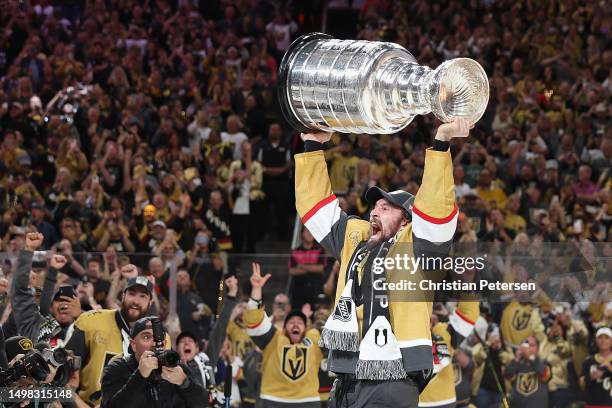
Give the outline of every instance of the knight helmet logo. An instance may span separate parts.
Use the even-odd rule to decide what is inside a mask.
[[[388,340],[388,331],[386,328],[378,327],[380,328],[376,328],[374,332],[375,336],[375,344],[380,347],[384,347],[387,344]]]
[[[287,345],[283,347],[281,369],[283,374],[292,381],[296,381],[303,377],[307,371],[308,355],[308,348],[298,344],[296,345]]]
[[[351,302],[351,298],[347,297],[340,297],[340,298],[336,307],[333,315],[333,319],[342,321],[343,322],[347,322],[351,319],[352,307]]]
[[[513,316],[512,321],[512,327],[516,330],[521,331],[526,329],[529,323],[530,319],[530,313],[525,312],[520,310],[516,310]]]
[[[532,394],[538,390],[538,380],[536,372],[524,372],[517,375],[516,386],[518,392],[524,396],[528,396]]]

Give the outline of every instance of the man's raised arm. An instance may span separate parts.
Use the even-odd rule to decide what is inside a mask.
[[[443,124],[438,128],[432,148],[426,150],[425,167],[421,185],[416,196],[412,210],[413,216],[412,223],[415,254],[426,257],[445,257],[448,253],[456,228],[459,211],[455,199],[452,159],[449,148],[449,143],[452,138],[466,138],[469,134],[469,126],[467,122],[461,119],[456,119],[452,122]],[[461,338],[466,337],[470,334],[479,315],[479,302],[462,299],[450,318],[453,341],[458,342],[457,335]]]
[[[271,319],[265,313],[263,302],[263,286],[272,275],[268,274],[261,276],[260,264],[253,263],[252,268],[253,272],[250,280],[252,288],[251,295],[247,305],[247,309],[244,314],[243,320],[246,326],[246,333],[251,337],[253,341],[260,349],[264,350],[267,345],[272,341],[277,332],[276,328],[272,323]]]
[[[325,143],[330,140],[332,133],[322,132],[316,133],[302,134],[305,152],[295,155],[296,174],[295,179],[296,208],[302,222],[308,229],[316,240],[337,259],[340,259],[340,255],[343,245],[348,217],[340,208],[338,200],[332,191],[326,162],[323,151]]]
[[[19,334],[32,339],[37,339],[40,325],[44,318],[39,311],[39,307],[34,298],[29,286],[29,279],[34,252],[43,245],[44,237],[42,233],[28,233],[26,236],[25,248],[18,255],[16,271],[11,284],[10,293],[11,304],[13,309],[13,313]]]
[[[450,140],[454,137],[467,137],[469,133],[468,123],[460,119],[456,119],[452,122],[443,124],[438,128],[432,148],[426,150],[424,172],[421,184],[416,196],[412,210],[413,217],[412,225],[415,244],[422,240],[437,244],[442,244],[451,241],[455,232],[458,216],[458,208],[455,201],[453,170],[453,165],[449,147]]]

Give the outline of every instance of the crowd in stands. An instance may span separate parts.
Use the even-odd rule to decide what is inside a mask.
[[[304,149],[298,133],[287,126],[276,104],[276,72],[290,41],[304,33],[320,29],[324,6],[319,1],[220,0],[194,1],[6,1],[0,2],[0,320],[6,337],[34,335],[20,332],[11,287],[26,245],[26,234],[40,232],[44,239],[33,255],[29,285],[39,296],[51,269],[58,269],[56,286],[73,285],[81,305],[42,309],[62,324],[62,312],[70,323],[86,310],[120,309],[129,280],[143,274],[151,283],[154,312],[164,320],[170,311],[170,271],[176,271],[178,325],[167,324],[168,331],[184,332],[181,353],[189,357],[206,348],[225,305],[226,280],[238,265],[234,254],[256,254],[264,241],[286,242],[288,293],[270,293],[272,322],[281,328],[291,309],[302,309],[314,328],[321,328],[333,305],[338,266],[304,228],[298,247],[289,249],[294,217],[293,155]],[[479,407],[498,406],[502,400],[489,361],[514,405],[564,407],[577,400],[593,405],[610,405],[612,304],[610,300],[612,193],[612,42],[612,8],[597,0],[538,1],[480,0],[404,1],[370,0],[346,2],[360,12],[357,39],[395,42],[410,50],[419,63],[433,68],[450,58],[467,57],[478,60],[489,76],[490,98],[487,110],[465,141],[451,143],[456,197],[460,212],[455,242],[485,244],[494,252],[486,269],[489,276],[539,282],[539,298],[510,293],[498,303],[483,303],[475,335],[453,357],[470,384],[457,388],[457,401],[471,401]],[[424,156],[439,123],[433,115],[421,115],[396,135],[335,135],[326,153],[332,186],[346,214],[367,218],[369,209],[362,194],[371,186],[417,193],[423,172]],[[258,396],[258,353],[241,320],[246,304],[238,302],[227,325],[227,340],[219,349],[218,384],[228,362],[243,369],[232,398],[247,407]],[[454,304],[437,303],[432,320],[446,320]],[[319,377],[322,397],[334,380],[324,371]],[[249,300],[248,279],[242,279],[238,297]],[[528,377],[520,361],[531,360],[537,376]],[[525,252],[537,260],[536,265],[518,261]],[[76,380],[75,389],[91,387]]]

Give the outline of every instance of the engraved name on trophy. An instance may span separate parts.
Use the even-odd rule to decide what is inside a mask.
[[[489,88],[487,76],[480,64],[469,58],[458,58],[446,61],[434,70],[418,64],[410,52],[395,43],[364,41],[340,40],[321,33],[313,33],[302,36],[294,41],[284,56],[279,69],[278,97],[284,117],[297,130],[310,133],[314,130],[335,131],[346,133],[388,134],[397,132],[407,126],[416,115],[432,113],[443,122],[448,122],[457,117],[462,117],[472,124],[476,123],[484,113],[489,97]]]

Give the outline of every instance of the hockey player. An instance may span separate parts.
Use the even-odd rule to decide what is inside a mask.
[[[439,126],[432,148],[426,150],[424,172],[421,185],[416,196],[404,191],[387,192],[377,187],[370,188],[365,196],[371,207],[370,221],[350,218],[340,209],[339,202],[332,192],[323,150],[332,133],[321,133],[302,134],[305,145],[305,153],[296,155],[296,206],[302,221],[320,244],[336,257],[341,264],[336,294],[336,307],[321,333],[322,345],[330,349],[329,370],[340,375],[331,393],[329,405],[347,407],[392,406],[400,408],[417,406],[419,391],[432,369],[432,343],[429,321],[432,310],[432,300],[425,295],[414,301],[407,302],[396,299],[376,281],[381,279],[380,271],[374,271],[376,266],[396,255],[427,256],[429,252],[443,253],[455,233],[458,211],[455,201],[452,165],[449,142],[452,137],[467,138],[469,131],[468,125],[462,118]],[[468,323],[475,320],[478,314],[478,305],[474,304],[468,313],[456,316]],[[414,279],[427,279],[426,273],[420,268],[411,274]],[[387,280],[394,278],[392,271],[383,269]]]

